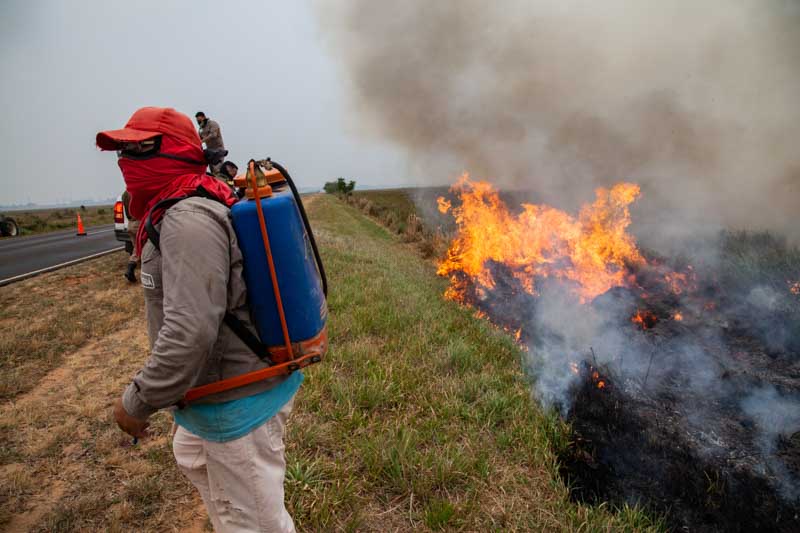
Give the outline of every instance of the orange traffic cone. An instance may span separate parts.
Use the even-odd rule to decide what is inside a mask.
[[[77,236],[86,236],[87,234],[84,228],[80,213],[77,213]]]

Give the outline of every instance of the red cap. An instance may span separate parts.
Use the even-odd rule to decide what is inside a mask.
[[[137,142],[153,138],[162,135],[172,136],[186,143],[201,147],[201,142],[192,122],[189,117],[171,108],[145,107],[136,111],[128,121],[123,129],[99,132],[96,137],[96,144],[102,150],[116,150],[121,142]]]

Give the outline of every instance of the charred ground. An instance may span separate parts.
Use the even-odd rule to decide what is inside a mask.
[[[491,295],[471,291],[470,303],[510,330],[521,330],[521,340],[531,348],[531,374],[539,381],[536,353],[563,348],[564,364],[573,363],[575,375],[565,397],[553,399],[573,427],[575,439],[562,458],[562,474],[573,488],[573,497],[585,502],[639,503],[666,515],[672,528],[699,531],[796,531],[800,524],[800,431],[797,414],[785,413],[798,405],[800,386],[799,318],[800,298],[791,288],[798,275],[797,251],[769,234],[725,233],[714,246],[722,252],[713,264],[699,266],[686,293],[675,294],[653,272],[638,272],[638,288],[615,288],[588,304],[605,318],[604,329],[623,332],[626,347],[616,354],[603,353],[591,346],[573,353],[562,332],[550,330],[536,318],[542,310],[539,298],[527,295],[502,265],[493,265],[497,285]],[[542,293],[564,290],[551,282],[541,280]],[[573,320],[582,320],[578,310]]]

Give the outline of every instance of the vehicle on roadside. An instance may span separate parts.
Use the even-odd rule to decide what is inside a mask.
[[[4,216],[5,215],[0,214],[0,235],[5,236],[11,237],[18,236],[20,232],[19,227],[15,220],[13,218]]]
[[[124,208],[121,196],[118,196],[114,206],[114,226],[116,240],[123,242],[125,246],[126,253],[131,254],[134,248],[134,245],[128,232],[128,218]]]

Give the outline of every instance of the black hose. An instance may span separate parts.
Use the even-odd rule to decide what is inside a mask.
[[[308,235],[322,281],[323,292],[326,298],[328,293],[327,279],[323,265],[313,233],[298,191],[291,177],[286,169],[278,163],[268,158],[267,160],[283,175],[289,185],[297,204],[300,214]]]

